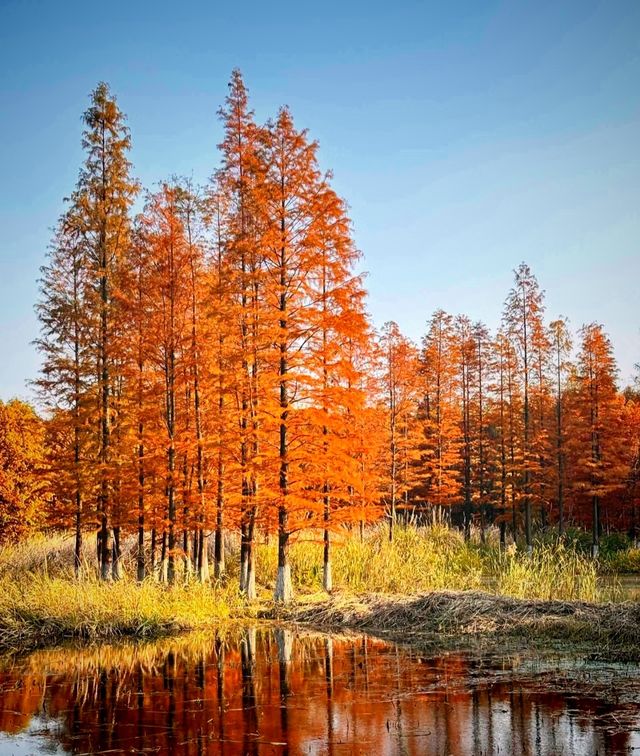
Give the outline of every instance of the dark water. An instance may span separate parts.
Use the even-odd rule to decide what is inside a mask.
[[[152,644],[40,651],[25,659],[0,663],[0,754],[72,753],[77,754],[382,754],[622,754],[640,750],[640,667],[635,664],[597,664],[537,653],[422,652],[362,636],[330,637],[263,627],[228,631],[224,636],[175,639]]]

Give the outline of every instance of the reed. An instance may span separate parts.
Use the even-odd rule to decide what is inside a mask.
[[[224,620],[240,614],[250,615],[251,611],[231,587],[213,587],[196,584],[170,587],[147,581],[139,585],[127,580],[106,584],[93,579],[75,580],[31,574],[19,579],[6,577],[0,578],[0,646],[5,649],[41,646],[68,639],[105,640],[128,636],[143,637],[156,637],[185,630],[210,626],[212,622]]]
[[[202,585],[181,575],[180,583],[170,587],[151,578],[140,584],[133,582],[135,548],[125,543],[125,578],[114,583],[103,583],[96,578],[94,548],[86,546],[81,579],[73,578],[73,549],[70,537],[56,536],[45,539],[41,537],[0,550],[0,648],[20,648],[47,645],[69,638],[108,640],[119,637],[156,637],[184,630],[204,628],[231,618],[249,619],[260,613],[269,615],[269,601],[276,573],[277,553],[275,541],[257,544],[256,559],[259,601],[253,605],[239,596],[237,574],[237,540],[229,539],[228,576],[224,584]],[[568,544],[540,544],[531,555],[517,550],[514,544],[502,550],[492,532],[483,544],[478,537],[467,543],[459,532],[438,524],[430,527],[397,527],[393,542],[389,542],[385,526],[370,528],[363,537],[347,531],[334,535],[333,566],[335,593],[353,597],[366,594],[414,595],[445,591],[486,592],[515,599],[600,602],[617,597],[611,586],[599,588],[597,578],[598,564]],[[320,533],[303,533],[291,549],[292,570],[298,595],[304,605],[312,594],[320,601],[322,586],[322,547]]]
[[[371,592],[401,594],[447,590],[464,591],[484,589],[502,595],[520,598],[597,601],[611,598],[610,592],[603,594],[597,586],[597,565],[591,558],[561,544],[541,545],[531,555],[517,550],[513,544],[505,550],[491,537],[484,545],[476,539],[466,543],[460,532],[440,524],[425,528],[397,527],[393,542],[388,541],[386,528],[380,527],[370,529],[363,540],[356,536],[346,537],[334,547],[333,564],[334,583],[337,590],[355,594]],[[292,573],[298,590],[304,592],[318,592],[322,586],[322,548],[317,539],[308,538],[293,545],[291,552]],[[275,544],[258,546],[257,575],[273,579],[277,557]]]

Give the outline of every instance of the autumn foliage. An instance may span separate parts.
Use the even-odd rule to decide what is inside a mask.
[[[331,554],[335,535],[387,516],[390,538],[399,519],[445,519],[469,532],[495,523],[531,544],[533,528],[577,523],[592,528],[595,550],[602,526],[635,530],[638,493],[638,403],[635,393],[619,393],[611,346],[601,326],[594,324],[582,328],[575,361],[566,320],[545,321],[544,294],[527,265],[518,266],[498,334],[464,316],[437,310],[427,324],[421,345],[414,344],[391,322],[376,335],[367,315],[364,286],[346,207],[318,162],[318,146],[283,107],[267,124],[256,124],[240,72],[234,71],[220,116],[224,135],[206,187],[175,178],[146,193],[136,216],[132,205],[140,190],[128,160],[130,137],[124,117],[106,84],[97,86],[84,117],[85,163],[55,232],[41,282],[39,348],[44,362],[38,383],[47,421],[9,404],[0,408],[0,458],[4,467],[0,496],[26,515],[24,523],[75,529],[78,570],[81,538],[97,533],[99,572],[105,580],[121,576],[121,537],[137,534],[139,580],[151,573],[172,583],[179,574],[204,580],[225,577],[224,532],[238,532],[241,545],[240,588],[254,597],[256,539],[277,538],[278,564],[275,599],[291,598],[289,544],[303,531],[324,544],[324,586],[331,591]],[[20,468],[46,467],[52,504],[44,505],[39,489],[19,490],[12,478]],[[3,536],[20,534],[10,513],[2,523]],[[24,444],[14,437],[29,422],[35,430]],[[210,571],[208,542],[212,535],[214,566]],[[13,453],[17,467],[4,462]]]

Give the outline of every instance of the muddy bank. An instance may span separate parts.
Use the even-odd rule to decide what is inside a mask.
[[[597,604],[593,603],[513,599],[482,592],[434,592],[413,596],[396,596],[373,594],[358,596],[337,595],[325,601],[314,603],[300,603],[274,612],[274,616],[324,630],[352,629],[395,639],[422,641],[444,636],[462,638],[479,637],[496,639],[502,637],[568,641],[574,643],[596,643],[611,649],[640,649],[640,603]]]

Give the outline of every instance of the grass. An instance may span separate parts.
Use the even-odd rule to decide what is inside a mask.
[[[561,601],[525,600],[493,595],[483,592],[433,592],[417,596],[384,596],[376,593],[359,596],[339,596],[320,602],[292,606],[281,613],[281,617],[328,631],[345,628],[373,633],[383,637],[413,641],[437,638],[439,642],[447,638],[471,636],[489,638],[495,642],[503,638],[553,639],[574,644],[599,644],[598,651],[604,653],[612,649],[635,649],[635,659],[640,643],[640,604],[628,602],[623,604],[601,604],[578,601]]]
[[[140,586],[128,580],[106,585],[95,580],[74,581],[69,579],[32,574],[19,579],[4,576],[0,580],[0,646],[5,649],[17,649],[47,645],[74,638],[92,641],[105,640],[128,636],[143,637],[156,637],[181,631],[207,627],[215,621],[222,621],[241,614],[247,616],[251,612],[231,587],[214,589],[196,584],[170,588],[148,580]]]
[[[256,562],[259,598],[257,605],[251,605],[237,595],[238,545],[234,538],[227,539],[229,577],[225,585],[205,586],[194,583],[169,587],[149,579],[140,585],[133,582],[135,550],[134,540],[125,542],[125,579],[109,585],[96,580],[94,567],[95,545],[88,538],[83,549],[83,577],[79,581],[72,578],[73,542],[69,536],[40,537],[0,549],[0,648],[19,648],[48,645],[67,638],[107,640],[119,637],[155,637],[190,629],[199,629],[233,618],[275,615],[269,602],[277,565],[276,539],[257,545]],[[394,541],[389,543],[385,526],[370,529],[363,540],[347,533],[335,537],[333,552],[333,573],[335,592],[342,598],[376,593],[396,596],[448,591],[481,592],[529,601],[545,600],[602,602],[616,597],[615,584],[602,589],[597,582],[598,564],[577,549],[561,544],[540,544],[530,556],[512,546],[500,550],[495,532],[491,531],[485,544],[476,537],[467,543],[459,532],[439,525],[427,528],[397,527]],[[301,606],[322,605],[322,545],[317,535],[307,533],[291,546],[292,575]]]
[[[611,589],[604,593],[597,585],[597,564],[589,557],[562,544],[542,544],[530,555],[512,546],[501,550],[494,539],[483,545],[477,541],[466,542],[460,532],[440,525],[427,528],[397,528],[393,542],[389,543],[386,529],[382,527],[373,528],[362,542],[358,537],[349,538],[334,548],[332,569],[335,589],[354,594],[370,592],[397,594],[450,590],[460,591],[485,590],[517,598],[598,601],[612,599]],[[322,546],[316,542],[297,542],[291,549],[292,574],[297,592],[319,592],[322,587]],[[277,556],[276,545],[272,544],[258,548],[257,575],[272,575]]]
[[[576,601],[596,602],[611,598],[615,586],[605,592],[598,585],[596,563],[591,559],[561,544],[539,546],[530,555],[519,553],[512,549],[495,552],[489,558],[490,574],[495,581],[494,589],[497,594],[514,598],[527,599]]]
[[[344,537],[335,543],[332,554],[333,581],[336,589],[356,593],[368,591],[391,593],[402,593],[445,589],[466,590],[481,587],[483,583],[483,558],[478,550],[466,544],[459,532],[440,526],[435,526],[427,529],[397,528],[393,543],[389,542],[386,527],[377,527],[370,530],[362,542],[358,536]],[[290,552],[292,576],[295,588],[300,592],[314,592],[322,590],[322,545],[319,538],[311,541],[308,537],[293,544]],[[267,575],[271,583],[277,561],[277,545],[273,543],[259,546],[256,561],[257,575]]]
[[[623,550],[619,550],[606,555],[601,558],[601,568],[604,573],[617,575],[622,574],[636,574],[640,573],[640,549],[630,547]]]

